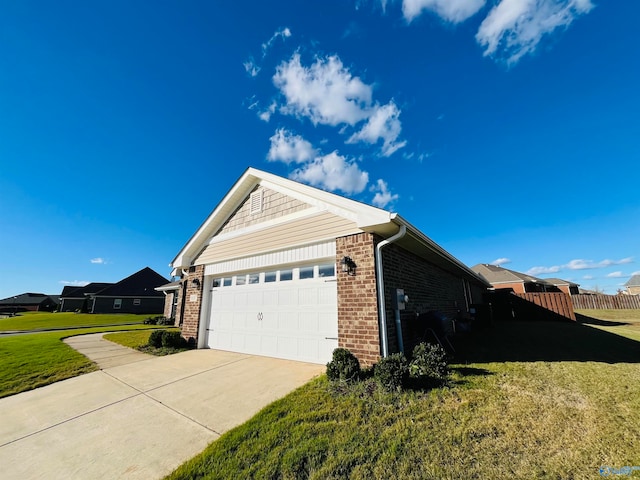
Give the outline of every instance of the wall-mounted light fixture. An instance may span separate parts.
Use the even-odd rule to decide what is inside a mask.
[[[194,278],[192,281],[192,285],[197,288],[200,288],[200,280],[198,278]]]
[[[342,271],[350,275],[354,276],[356,271],[357,266],[355,262],[348,256],[343,257],[343,258],[340,263]]]

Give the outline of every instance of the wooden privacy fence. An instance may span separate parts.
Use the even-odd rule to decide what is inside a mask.
[[[576,319],[573,306],[569,295],[562,293],[516,293],[515,295],[520,298],[568,319],[575,321]]]
[[[571,300],[574,308],[577,309],[640,309],[640,295],[603,295],[605,294],[591,295],[581,294],[571,296]]]
[[[539,321],[577,321],[569,295],[564,293],[514,293],[510,289],[490,291],[486,296],[486,302],[491,305],[492,319],[500,321],[516,320]]]

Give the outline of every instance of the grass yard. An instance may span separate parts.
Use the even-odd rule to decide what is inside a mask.
[[[583,323],[613,333],[626,336],[635,340],[640,341],[640,310],[621,309],[619,310],[576,310],[577,319]]]
[[[175,348],[163,347],[157,348],[153,347],[148,344],[151,332],[147,331],[129,331],[125,332],[104,334],[103,338],[112,342],[153,355],[162,356],[177,353],[188,350],[188,348]],[[161,327],[157,327],[160,329],[170,331],[180,331],[180,329],[176,327],[171,328]]]
[[[590,314],[590,323],[521,322],[499,323],[492,328],[455,341],[458,353],[450,386],[434,390],[385,393],[371,381],[349,386],[332,386],[324,375],[266,408],[248,422],[228,432],[199,455],[176,470],[169,479],[302,478],[405,479],[601,479],[600,468],[640,467],[640,344],[625,330],[608,331],[625,325],[592,325],[608,321]],[[640,471],[632,471],[631,478],[640,478]],[[640,322],[638,315],[630,323]]]
[[[0,338],[0,398],[36,388],[85,373],[96,370],[97,366],[87,358],[62,342],[62,338],[83,334],[118,330],[141,329],[152,329],[158,327],[151,325],[128,325],[124,326],[99,327],[51,332],[7,336]]]
[[[142,323],[149,315],[125,314],[78,314],[70,312],[48,313],[50,312],[24,312],[15,317],[5,318],[0,319],[0,331],[24,331],[46,329],[71,328],[79,327],[98,326],[111,324],[116,325]]]

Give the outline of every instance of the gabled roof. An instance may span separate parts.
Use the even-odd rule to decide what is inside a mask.
[[[407,234],[397,244],[429,260],[448,271],[453,271],[483,284],[490,286],[466,266],[397,214],[284,178],[252,168],[248,168],[180,251],[171,264],[177,275],[180,269],[188,268],[204,247],[258,185],[262,186],[303,202],[319,210],[331,213],[354,222],[357,228],[365,232],[378,234],[385,239],[398,232],[401,226],[406,226]]]
[[[629,287],[634,286],[640,286],[640,274],[636,274],[638,275],[633,275],[625,284],[625,286]]]
[[[61,299],[68,298],[83,298],[90,294],[94,294],[114,284],[112,283],[97,282],[93,282],[81,287],[71,287],[65,286],[61,295]]]
[[[40,293],[24,293],[11,297],[0,300],[0,304],[9,305],[40,305],[42,302],[47,301],[54,303],[58,303],[55,298],[52,298],[52,296]]]
[[[491,284],[512,283],[535,283],[542,284],[546,281],[536,277],[501,267],[496,265],[486,264],[478,264],[470,268],[475,272]]]
[[[568,286],[579,286],[579,284],[569,281],[557,278],[547,278],[545,279],[541,279],[543,282],[554,286],[561,286],[559,285]]]
[[[168,280],[150,268],[146,267],[141,270],[120,281],[101,290],[95,293],[94,296],[98,297],[109,296],[107,297],[129,296],[138,297],[159,296],[155,288],[168,282]]]

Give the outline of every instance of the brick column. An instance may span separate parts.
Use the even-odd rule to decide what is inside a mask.
[[[380,358],[381,351],[380,346],[378,309],[376,287],[375,264],[375,237],[368,233],[336,238],[336,262],[338,266],[338,328],[339,346],[350,350],[359,360],[363,366],[370,366],[377,362]],[[349,256],[357,265],[356,272],[353,276],[342,272],[340,268],[340,262],[344,256]]]
[[[184,307],[181,313],[182,319],[182,336],[189,341],[198,343],[198,336],[200,315],[202,307],[202,303],[204,280],[204,264],[191,268],[184,281],[186,281],[186,289],[182,290],[185,296],[183,304]],[[199,281],[199,285],[194,285],[193,280],[196,279]]]

